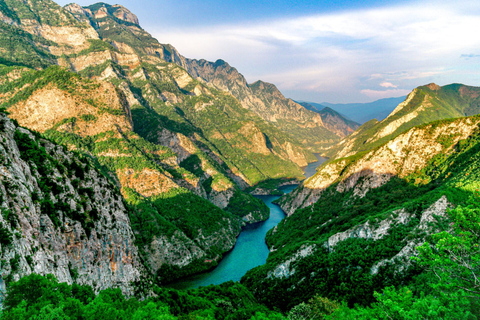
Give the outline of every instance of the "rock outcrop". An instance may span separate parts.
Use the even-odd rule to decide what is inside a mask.
[[[0,227],[7,240],[1,242],[2,276],[3,280],[17,280],[22,276],[33,272],[41,274],[53,274],[61,281],[91,285],[96,291],[112,287],[119,287],[127,295],[133,294],[133,282],[139,280],[144,269],[140,261],[127,210],[118,189],[104,176],[87,162],[71,152],[13,124],[5,115],[0,115],[0,190],[1,206]]]
[[[369,190],[382,186],[394,176],[402,178],[426,166],[432,158],[441,153],[449,153],[459,140],[466,139],[477,129],[480,122],[478,118],[474,117],[448,121],[440,124],[435,123],[413,128],[379,147],[356,158],[344,158],[328,162],[320,168],[314,176],[308,179],[300,186],[281,200],[281,206],[288,215],[293,214],[297,208],[307,207],[315,203],[321,196],[324,190],[333,184],[338,192],[346,192],[353,189],[354,196],[363,197]]]

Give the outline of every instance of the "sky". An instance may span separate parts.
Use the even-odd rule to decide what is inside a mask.
[[[444,1],[379,1],[375,0],[353,1],[329,1],[263,0],[252,1],[230,0],[180,0],[115,0],[114,4],[121,4],[138,16],[141,26],[162,43],[170,43],[185,57],[212,61],[223,59],[245,76],[249,84],[258,80],[274,83],[285,96],[296,100],[337,103],[368,102],[383,98],[404,96],[418,86],[434,82],[440,85],[459,83],[480,87],[480,37],[476,35],[480,29],[480,2],[476,0]],[[78,0],[78,4],[85,6],[98,1]],[[62,6],[72,1],[55,1]]]

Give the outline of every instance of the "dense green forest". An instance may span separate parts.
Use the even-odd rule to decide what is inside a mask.
[[[434,157],[426,167],[402,179],[395,177],[382,186],[368,191],[365,197],[355,197],[352,191],[338,192],[335,185],[329,186],[316,204],[298,210],[267,234],[267,243],[272,251],[265,265],[250,270],[242,279],[242,283],[252,290],[258,299],[269,306],[278,308],[285,311],[317,294],[332,300],[345,301],[350,308],[357,304],[366,306],[376,301],[375,293],[389,286],[397,287],[424,281],[425,271],[418,262],[410,261],[405,257],[395,257],[411,245],[420,245],[435,230],[448,230],[451,220],[447,217],[436,217],[435,223],[421,224],[423,213],[435,203],[443,198],[458,206],[466,206],[479,187],[480,161],[480,137],[478,130],[473,135],[457,144],[452,152]],[[333,249],[325,244],[331,236],[349,230],[360,230],[367,225],[377,229],[382,223],[392,223],[386,235],[378,239],[357,237],[353,236],[337,243]],[[276,277],[271,274],[277,267],[292,259],[287,268],[293,269],[289,275]],[[304,258],[295,258],[303,249],[312,252]],[[402,213],[408,212],[408,218],[403,221],[397,217]],[[438,121],[433,127],[446,121]],[[415,294],[421,292],[417,287]]]
[[[275,312],[263,305],[241,284],[232,282],[182,291],[158,287],[149,288],[150,297],[144,299],[124,297],[119,289],[110,289],[104,290],[95,295],[91,287],[73,284],[60,283],[51,276],[30,275],[10,284],[5,297],[1,319],[204,319],[289,319],[293,320],[324,319],[476,319],[480,316],[480,284],[478,280],[480,273],[480,194],[477,190],[465,204],[449,211],[451,222],[449,229],[428,237],[426,242],[417,248],[418,256],[411,258],[423,272],[406,285],[390,285],[377,290],[371,303],[349,307],[346,299],[341,297],[336,300],[325,298],[315,292],[313,297],[299,303],[283,313]],[[357,283],[356,298],[359,302],[363,295],[361,283]],[[138,292],[138,297],[145,297],[145,292]],[[328,290],[337,290],[335,286]]]

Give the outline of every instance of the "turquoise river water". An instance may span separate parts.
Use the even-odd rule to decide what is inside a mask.
[[[230,280],[239,281],[245,274],[249,270],[265,263],[269,253],[268,247],[265,242],[265,238],[267,231],[274,227],[286,216],[280,207],[272,202],[280,197],[278,196],[255,196],[263,201],[270,208],[270,217],[266,221],[247,226],[241,232],[233,249],[225,255],[216,268],[208,272],[192,276],[175,283],[168,285],[173,288],[182,289],[195,288],[212,284],[219,284]],[[327,160],[317,156],[318,160],[304,168],[304,174],[306,178],[314,175],[318,166]],[[278,188],[284,192],[288,193],[295,189],[297,185],[288,185]]]

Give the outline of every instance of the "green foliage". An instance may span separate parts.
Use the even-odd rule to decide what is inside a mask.
[[[77,57],[81,56],[86,55],[93,52],[98,52],[109,51],[118,52],[118,50],[109,43],[100,39],[89,39],[87,40],[91,43],[90,44],[89,48],[83,50],[76,54],[70,55],[69,54],[68,58],[73,57]]]
[[[466,319],[477,319],[480,315],[480,284],[477,279],[480,272],[480,252],[479,248],[480,234],[480,196],[477,191],[471,198],[466,206],[458,206],[448,213],[453,222],[451,230],[441,232],[429,237],[430,241],[417,248],[419,256],[413,259],[426,269],[425,274],[427,295],[422,291],[412,290],[408,287],[402,287],[397,289],[393,287],[386,287],[381,294],[375,293],[376,302],[366,308],[357,306],[354,310],[344,306],[333,313],[329,319]],[[414,287],[420,284],[417,280],[410,285]]]
[[[10,231],[5,227],[4,226],[0,226],[0,244],[3,246],[9,246],[12,242],[12,235]]]
[[[36,69],[48,67],[54,63],[54,56],[47,51],[38,46],[37,43],[43,45],[51,45],[53,44],[43,38],[33,35],[21,29],[3,22],[0,22],[0,47],[3,49],[0,52],[0,64],[11,66],[23,66]],[[1,8],[5,5],[2,0],[0,3],[0,9],[4,12]]]
[[[426,319],[477,319],[470,310],[471,304],[463,292],[458,292],[448,296],[443,294],[431,295],[433,294],[426,295],[422,293],[418,296],[414,296],[412,291],[405,287],[397,290],[393,287],[388,287],[384,289],[382,294],[376,293],[375,296],[378,302],[374,303],[369,307],[365,308],[361,307],[350,309],[345,306],[339,309],[326,319],[366,320],[375,319],[403,319],[407,320]]]
[[[329,299],[316,295],[306,303],[304,302],[292,308],[288,313],[288,320],[319,320],[324,319],[340,308],[341,305],[338,302],[329,300]]]
[[[88,122],[92,122],[96,120],[98,118],[95,115],[91,114],[83,114],[79,116],[81,120]]]
[[[204,259],[214,259],[223,253],[222,243],[218,243],[208,246],[200,239],[200,232],[203,237],[210,237],[220,230],[230,230],[239,231],[240,226],[236,218],[215,206],[206,200],[183,189],[174,189],[152,199],[147,199],[139,195],[133,189],[124,188],[124,193],[130,208],[130,219],[133,227],[138,233],[136,241],[142,255],[148,257],[151,243],[155,237],[172,237],[175,232],[179,230],[189,238],[197,242],[200,247],[207,252],[207,258],[197,260],[182,268],[165,264],[158,270],[156,277],[163,284],[191,274],[207,270],[216,264],[206,263]]]
[[[271,307],[276,306],[285,310],[309,299],[315,293],[333,299],[346,301],[352,307],[356,302],[366,306],[374,301],[374,291],[379,291],[388,286],[412,283],[423,277],[424,271],[418,264],[412,263],[410,267],[402,272],[395,271],[404,261],[392,261],[380,268],[375,275],[370,272],[378,261],[392,258],[410,241],[423,238],[427,234],[417,227],[420,220],[420,214],[443,196],[456,205],[464,205],[474,190],[479,187],[480,165],[480,134],[476,132],[467,139],[458,143],[449,154],[443,154],[433,158],[424,168],[403,179],[394,177],[382,186],[368,191],[364,197],[355,197],[352,192],[336,192],[336,185],[327,188],[316,203],[303,209],[299,209],[292,215],[278,224],[275,232],[270,231],[267,235],[267,244],[277,250],[269,255],[266,265],[249,271],[241,281],[254,292],[258,299]],[[331,236],[367,222],[374,227],[383,220],[395,218],[395,210],[404,209],[411,215],[407,224],[398,223],[390,226],[389,233],[379,240],[356,238],[348,239],[338,243],[333,251],[323,250],[324,243]],[[268,278],[267,274],[279,264],[291,258],[302,245],[316,245],[317,249],[313,254],[294,263],[295,274],[286,279]],[[438,219],[435,223],[436,228],[447,228],[449,219]],[[349,161],[353,165],[358,157],[352,157]],[[415,288],[415,295],[425,289]],[[424,126],[428,128],[435,127],[437,123]]]
[[[262,221],[267,219],[269,215],[269,210],[265,203],[261,200],[254,197],[248,194],[243,193],[235,189],[235,192],[231,198],[230,197],[229,203],[225,210],[240,217],[248,216],[248,214],[252,214],[256,221]]]
[[[460,290],[464,292],[466,296],[480,300],[480,216],[480,195],[477,190],[466,206],[459,206],[449,212],[450,216],[454,222],[452,230],[444,231],[435,235],[430,239],[431,243],[425,242],[422,246],[418,248],[420,255],[416,259],[420,264],[436,275],[436,281],[434,288],[448,294]]]
[[[152,288],[154,293],[150,299],[125,298],[119,289],[105,289],[95,295],[91,287],[83,285],[60,283],[52,276],[43,276],[32,274],[9,284],[4,302],[4,309],[0,316],[1,320],[20,319],[83,319],[87,320],[102,319],[128,320],[133,319],[140,320],[209,319],[235,320],[262,319],[271,319],[282,320],[283,316],[269,310],[256,302],[251,293],[238,283],[229,282],[216,286],[210,286],[188,291],[181,291],[156,287]]]

